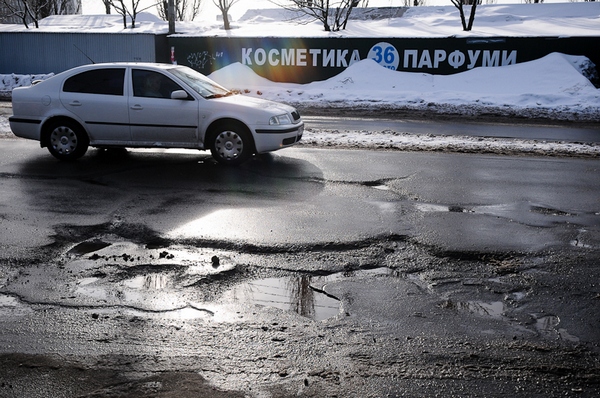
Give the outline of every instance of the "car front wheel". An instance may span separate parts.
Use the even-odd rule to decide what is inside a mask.
[[[213,158],[220,163],[230,165],[239,165],[248,159],[253,152],[253,143],[250,134],[241,126],[237,126],[233,124],[221,126],[211,134],[210,143],[210,148]]]
[[[49,134],[47,143],[49,152],[58,159],[69,161],[75,160],[81,157],[86,153],[89,143],[88,137],[80,127],[74,123],[69,121],[60,121],[52,124],[49,129]]]

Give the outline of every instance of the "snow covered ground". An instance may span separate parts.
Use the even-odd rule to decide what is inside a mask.
[[[554,53],[536,61],[494,68],[477,68],[461,73],[447,76],[393,71],[380,67],[379,73],[373,75],[374,60],[362,60],[352,65],[340,74],[328,80],[306,84],[275,83],[256,75],[249,67],[236,63],[215,72],[209,76],[224,86],[248,95],[289,103],[301,109],[359,109],[388,114],[412,112],[462,115],[467,118],[491,115],[510,117],[600,123],[600,90],[593,85],[588,78],[593,70],[587,58]],[[390,131],[316,131],[307,126],[304,145],[366,147],[424,150],[480,151],[498,153],[528,152],[533,153],[598,155],[600,145],[586,145],[491,139],[482,140],[465,137],[420,136]],[[556,4],[478,6],[473,35],[600,35],[600,3],[562,3]],[[422,37],[439,35],[462,34],[455,7],[413,7],[401,17],[374,21],[364,20],[352,21],[344,35],[392,35],[400,29],[405,35]],[[277,25],[274,12],[253,13],[249,11],[244,18],[234,23],[233,35],[267,33],[266,22]],[[32,76],[0,75],[0,91],[10,91],[13,86],[30,83]],[[324,35],[319,24],[310,24],[300,27],[305,34]],[[0,136],[10,136],[6,116],[0,112]],[[204,26],[205,33],[219,31],[216,24]],[[159,22],[148,16],[154,29],[159,29]],[[290,22],[286,22],[286,32],[290,33]],[[45,78],[51,75],[32,77]]]

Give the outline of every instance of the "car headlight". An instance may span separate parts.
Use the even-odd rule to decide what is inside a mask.
[[[270,118],[269,123],[269,125],[279,125],[292,124],[292,122],[291,118],[288,114],[284,114],[282,115],[274,116]]]

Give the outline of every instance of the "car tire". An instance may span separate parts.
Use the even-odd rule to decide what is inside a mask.
[[[222,164],[235,166],[244,162],[254,153],[254,144],[251,136],[245,127],[234,123],[221,124],[210,134],[209,145],[213,158],[218,162]]]
[[[78,159],[85,154],[89,145],[89,140],[87,135],[81,127],[74,122],[66,120],[61,120],[51,124],[48,129],[47,144],[49,152],[55,157],[60,160],[71,161]]]

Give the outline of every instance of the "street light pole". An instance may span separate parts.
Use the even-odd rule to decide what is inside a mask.
[[[167,12],[168,14],[169,34],[174,34],[175,32],[175,7],[174,0],[168,0],[168,8]]]

